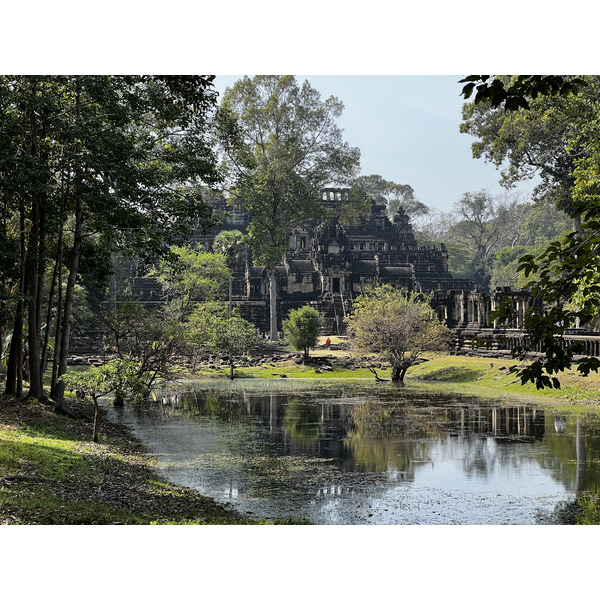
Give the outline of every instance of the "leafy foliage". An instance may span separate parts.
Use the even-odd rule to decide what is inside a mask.
[[[234,365],[235,359],[245,354],[251,353],[255,348],[260,338],[256,327],[241,317],[235,315],[225,319],[215,318],[209,329],[208,347],[215,353],[224,356],[228,361],[230,368],[230,378],[234,379]]]
[[[405,184],[398,184],[384,179],[379,175],[370,175],[368,176],[361,176],[355,179],[352,184],[352,188],[357,196],[362,195],[387,206],[387,214],[391,219],[401,206],[402,208],[412,221],[429,213],[429,208],[415,197],[413,188],[409,185]]]
[[[488,290],[496,285],[508,285],[518,287],[516,279],[506,267],[506,253],[514,254],[512,249],[520,244],[531,251],[533,243],[549,242],[568,225],[568,218],[556,209],[521,201],[519,195],[506,194],[494,195],[485,190],[477,192],[466,192],[454,206],[451,213],[431,214],[421,234],[417,233],[421,243],[428,243],[431,239],[445,244],[449,254],[449,270],[454,276],[472,280],[477,288]]]
[[[27,335],[31,372],[29,395],[43,397],[42,374],[49,339],[42,344],[41,333],[51,329],[50,318],[55,315],[57,377],[66,372],[76,284],[84,277],[106,283],[111,271],[109,258],[112,251],[141,255],[150,263],[166,252],[176,239],[188,237],[193,229],[213,223],[211,211],[204,201],[204,187],[220,181],[212,140],[214,132],[212,119],[217,99],[210,76],[0,76],[0,188],[2,224],[10,224],[10,247],[16,252],[16,268],[3,283],[3,290],[11,289],[16,298],[6,390],[20,395],[20,357],[23,353],[23,333]],[[54,377],[52,394],[57,406],[61,406],[64,385]],[[49,298],[44,298],[44,277],[52,279]],[[64,296],[59,280],[64,277],[66,281]]]
[[[230,272],[227,265],[226,258],[222,255],[195,249],[190,247],[174,246],[171,250],[171,256],[161,260],[158,268],[153,273],[160,284],[167,298],[171,300],[176,312],[183,317],[187,316],[194,301],[214,300],[223,289],[230,276]]]
[[[349,147],[342,139],[342,130],[335,124],[343,109],[342,102],[332,97],[323,101],[307,81],[300,86],[293,76],[258,76],[253,78],[245,77],[225,92],[219,115],[222,131],[236,132],[235,140],[230,136],[223,145],[224,164],[231,201],[239,204],[252,218],[248,231],[248,241],[252,249],[254,262],[268,267],[271,280],[271,340],[277,339],[277,326],[275,294],[274,269],[289,246],[289,236],[295,225],[323,214],[319,196],[327,185],[343,185],[356,175],[359,161],[359,149]]]
[[[140,399],[148,396],[151,389],[157,381],[173,381],[181,371],[181,358],[186,355],[187,348],[186,341],[187,326],[179,321],[169,318],[161,309],[151,310],[131,302],[126,302],[118,306],[116,310],[107,312],[104,316],[107,333],[105,340],[106,351],[117,356],[121,362],[135,366],[135,381],[142,385],[136,389],[135,397]],[[122,404],[128,394],[124,388],[118,388],[115,397],[116,404]]]
[[[248,248],[246,239],[240,230],[224,230],[217,234],[213,242],[213,251],[224,256],[228,267],[232,270],[239,266],[244,264],[246,257]]]
[[[489,102],[493,108],[503,105],[505,110],[509,111],[529,108],[529,99],[535,99],[541,96],[566,96],[577,93],[581,87],[587,84],[582,78],[571,78],[555,75],[529,75],[511,76],[471,75],[458,81],[465,84],[460,95],[469,100],[475,90],[474,103]]]
[[[534,199],[538,201],[550,201],[565,212],[572,209],[571,190],[574,182],[573,173],[576,160],[585,153],[586,144],[574,143],[577,132],[584,122],[593,120],[593,106],[597,92],[598,83],[595,78],[588,78],[587,84],[577,96],[561,97],[541,96],[530,102],[528,110],[522,110],[505,112],[486,103],[467,103],[463,110],[463,122],[460,130],[480,139],[472,144],[473,156],[493,163],[501,172],[501,184],[509,187],[520,181],[539,176],[541,181],[534,190]]]
[[[189,320],[189,331],[188,335],[196,351],[210,352],[225,357],[230,367],[230,378],[234,379],[234,363],[237,358],[254,350],[260,338],[257,328],[234,312],[233,316],[228,316],[226,307],[222,303],[208,302],[196,306]]]
[[[536,301],[524,318],[527,337],[513,355],[523,360],[531,358],[531,351],[542,352],[531,363],[512,367],[522,382],[533,381],[538,388],[561,386],[557,374],[572,366],[581,350],[577,344],[567,344],[563,338],[567,329],[592,324],[599,314],[600,298],[599,293],[600,203],[599,199],[600,149],[598,138],[600,123],[599,81],[597,77],[574,78],[557,76],[539,77],[518,77],[505,91],[509,95],[520,94],[531,101],[516,103],[521,109],[510,115],[502,115],[493,109],[502,101],[503,93],[493,95],[505,85],[494,82],[481,88],[480,101],[494,99],[491,105],[470,109],[470,124],[482,139],[480,150],[499,164],[508,157],[510,168],[508,181],[515,181],[539,170],[545,183],[546,197],[552,200],[572,218],[574,231],[552,242],[539,254],[528,253],[520,258],[518,271],[531,280],[528,284]],[[600,361],[595,357],[577,358],[577,370],[584,375],[600,367]],[[505,306],[497,312],[508,323],[513,316],[510,307]],[[471,76],[466,92],[471,94],[476,76]],[[512,110],[506,95],[506,109]]]
[[[546,387],[560,387],[560,381],[553,375],[573,366],[574,358],[581,350],[577,344],[567,345],[561,342],[566,330],[577,323],[581,326],[591,321],[597,315],[600,297],[599,254],[600,243],[598,222],[585,220],[582,235],[573,232],[550,244],[540,256],[534,256],[530,254],[521,257],[518,271],[527,276],[534,273],[537,277],[529,285],[538,304],[527,312],[524,324],[530,340],[514,351],[515,357],[526,359],[533,348],[543,353],[543,358],[528,365],[513,367],[512,371],[518,374],[522,382],[533,381],[539,389]],[[600,368],[600,361],[595,356],[578,359],[577,371],[585,375]],[[505,307],[497,313],[505,320],[512,318],[512,309]]]
[[[128,359],[115,359],[104,365],[81,371],[64,374],[61,378],[67,388],[74,391],[81,398],[92,398],[95,408],[95,414],[93,436],[93,441],[98,442],[99,414],[99,399],[112,393],[118,396],[133,398],[141,394],[149,393],[148,383],[145,379],[144,374],[140,369],[140,365]]]
[[[357,298],[355,302],[355,312],[346,318],[353,350],[360,355],[374,354],[376,360],[384,360],[389,362],[392,368],[392,381],[403,381],[407,369],[414,364],[422,353],[428,351],[441,351],[448,347],[452,335],[449,329],[441,323],[435,312],[424,298],[411,294],[406,295],[388,285],[376,286],[371,292]]]
[[[246,237],[238,230],[224,230],[215,236],[213,243],[213,251],[222,254],[225,258],[227,265],[231,272],[229,279],[229,317],[232,317],[233,275],[233,271],[244,264],[248,257],[249,248]]]
[[[307,305],[290,311],[287,319],[282,323],[284,332],[293,347],[297,350],[303,352],[305,362],[309,357],[309,351],[316,346],[323,320],[322,316],[317,310]]]

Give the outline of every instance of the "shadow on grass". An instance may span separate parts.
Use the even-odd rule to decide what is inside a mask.
[[[415,375],[419,380],[430,381],[459,382],[465,383],[477,381],[482,375],[482,371],[480,369],[476,369],[464,367],[456,367],[452,366],[438,369],[427,373]]]
[[[155,475],[147,459],[133,441],[130,445],[125,436],[112,437],[115,431],[100,431],[105,443],[95,444],[86,439],[87,424],[72,423],[59,418],[54,422],[31,421],[25,430],[16,431],[0,441],[0,523],[59,524],[119,524],[178,523],[240,524],[244,521],[235,513],[194,491],[165,482]],[[69,424],[76,430],[70,431]]]

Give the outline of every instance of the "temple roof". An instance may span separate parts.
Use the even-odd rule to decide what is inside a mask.
[[[311,273],[316,271],[311,260],[299,260],[295,259],[293,260],[288,260],[287,262],[290,273]]]
[[[352,271],[356,273],[367,274],[371,274],[375,275],[377,272],[377,265],[375,260],[354,260],[352,264]]]
[[[413,278],[413,274],[414,275],[412,266],[397,266],[396,267],[382,266],[380,268],[380,275],[384,277],[393,278]]]

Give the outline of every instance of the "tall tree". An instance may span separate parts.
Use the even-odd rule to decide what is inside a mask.
[[[276,266],[289,246],[289,237],[294,226],[322,214],[322,207],[319,201],[323,188],[329,185],[344,186],[356,175],[359,163],[359,151],[343,141],[342,131],[336,123],[343,110],[342,102],[332,97],[323,101],[306,80],[301,86],[293,76],[258,76],[253,78],[245,77],[225,92],[221,107],[223,130],[229,129],[238,132],[237,144],[224,144],[225,162],[229,176],[229,188],[231,200],[239,203],[252,218],[248,231],[248,238],[256,263],[266,266],[269,278],[270,300],[270,339],[278,340],[276,282]]]
[[[518,205],[513,215],[519,226],[515,228],[515,235],[503,243],[501,249],[495,253],[490,284],[491,288],[506,286],[516,289],[525,287],[527,280],[522,273],[517,272],[520,258],[527,254],[537,255],[542,253],[549,243],[568,233],[572,225],[567,214],[559,210],[551,202],[538,202],[540,203]]]
[[[578,160],[586,156],[588,144],[578,142],[581,125],[594,120],[596,100],[600,86],[600,77],[586,77],[585,81],[572,78],[585,84],[574,86],[579,91],[577,95],[557,93],[549,95],[539,94],[527,102],[527,110],[504,110],[502,106],[489,101],[476,100],[464,106],[461,131],[479,139],[472,146],[473,156],[493,163],[500,171],[502,184],[509,188],[519,181],[528,180],[538,176],[540,180],[533,193],[535,200],[552,201],[559,209],[569,212],[573,207],[571,190],[574,184],[574,168]],[[518,78],[505,77],[497,80],[508,84]],[[579,227],[577,220],[573,226]]]
[[[566,330],[577,323],[585,325],[594,319],[598,311],[600,227],[600,146],[598,134],[600,127],[600,107],[597,78],[575,78],[560,76],[522,76],[510,78],[483,76],[470,76],[464,80],[463,95],[468,98],[477,88],[475,103],[491,100],[493,107],[503,107],[507,113],[514,111],[516,118],[534,121],[537,127],[548,121],[558,121],[564,126],[557,156],[565,162],[567,175],[562,179],[565,201],[562,206],[572,217],[575,225],[573,233],[553,242],[539,255],[527,254],[520,259],[519,269],[525,276],[536,275],[530,286],[536,302],[526,315],[525,326],[529,336],[513,354],[520,359],[530,358],[532,349],[541,349],[543,355],[513,368],[522,382],[533,381],[538,388],[561,386],[556,375],[573,365],[578,346],[565,344],[564,337]],[[600,369],[600,361],[594,357],[588,357],[577,361],[577,370],[583,374]],[[511,307],[506,306],[496,314],[509,320],[513,317]],[[545,110],[537,110],[549,104],[553,105]],[[535,146],[529,144],[529,152],[535,150]],[[523,144],[528,147],[526,135]]]
[[[471,276],[478,287],[489,289],[492,259],[495,251],[499,250],[502,244],[513,239],[518,239],[519,222],[516,216],[519,212],[519,205],[516,199],[493,196],[485,189],[478,192],[466,192],[454,206],[454,214],[456,221],[449,231],[450,239],[464,246],[472,253],[471,268]]]
[[[54,158],[52,150],[52,141],[56,136],[59,127],[50,118],[56,114],[60,99],[59,86],[43,77],[0,77],[0,135],[2,140],[0,154],[0,195],[4,198],[3,210],[18,215],[19,265],[17,302],[15,310],[7,372],[6,393],[22,394],[22,367],[25,356],[30,381],[29,396],[42,397],[41,361],[38,349],[40,345],[42,284],[45,265],[48,214],[51,210],[51,188],[52,174],[50,161]],[[27,337],[27,347],[23,346],[23,337]]]
[[[108,257],[111,249],[143,254],[150,260],[165,252],[177,237],[188,236],[192,229],[210,221],[210,213],[202,199],[200,185],[217,182],[216,160],[212,150],[212,112],[217,103],[211,77],[60,76],[56,77],[4,77],[0,79],[0,134],[5,142],[0,163],[1,196],[10,198],[8,205],[22,215],[25,249],[22,253],[21,297],[28,300],[28,346],[31,384],[30,395],[40,396],[42,368],[45,361],[40,359],[42,283],[50,243],[55,245],[55,260],[61,264],[55,271],[57,278],[62,276],[62,255],[69,258],[66,267],[68,275],[59,312],[62,320],[57,324],[56,377],[53,398],[58,408],[62,405],[64,386],[60,378],[66,369],[73,314],[74,290],[83,264],[90,255]],[[16,310],[12,354],[23,354],[18,342],[25,327],[19,321],[23,311]],[[7,391],[13,391],[19,369],[12,369],[7,379]]]

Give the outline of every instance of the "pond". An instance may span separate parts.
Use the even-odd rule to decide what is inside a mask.
[[[157,401],[145,407],[112,411],[113,417],[128,425],[158,459],[161,473],[176,484],[191,487],[254,518],[303,518],[317,524],[488,524],[551,524],[568,522],[569,509],[579,491],[595,489],[600,482],[600,418],[593,410],[578,412],[576,416],[527,404],[443,394],[433,385],[409,384],[401,388],[364,381],[324,384],[298,380],[242,380],[190,382],[185,387],[157,392]]]

